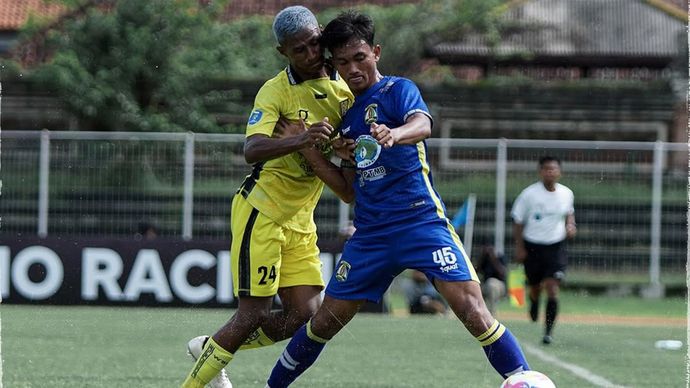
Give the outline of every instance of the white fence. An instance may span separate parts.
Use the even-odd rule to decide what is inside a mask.
[[[141,221],[155,225],[161,236],[188,239],[229,239],[230,199],[241,181],[250,170],[242,155],[243,136],[183,133],[134,133],[2,131],[1,163],[2,192],[0,197],[1,235],[7,237],[19,235],[82,237],[134,237]],[[687,258],[688,170],[688,144],[669,143],[514,140],[506,139],[428,139],[434,182],[452,216],[471,192],[477,195],[474,229],[475,253],[482,241],[492,243],[501,251],[512,254],[509,208],[520,190],[537,179],[537,159],[546,153],[559,157],[563,163],[563,183],[574,190],[579,235],[570,245],[571,264],[576,267],[599,271],[632,272],[648,271],[651,283],[663,282],[665,275],[684,271]],[[339,228],[350,218],[350,208],[341,204],[332,193],[326,192],[317,209],[316,218],[321,241],[336,240]]]

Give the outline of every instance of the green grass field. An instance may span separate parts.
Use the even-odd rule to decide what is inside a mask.
[[[212,332],[228,318],[231,311],[219,309],[164,308],[65,307],[0,305],[4,387],[178,387],[192,363],[185,353],[186,340],[198,334]],[[654,349],[654,341],[664,339],[686,340],[687,335],[685,298],[676,298],[653,301],[631,298],[618,299],[565,294],[563,300],[563,321],[557,325],[555,343],[547,348],[540,344],[541,325],[527,322],[521,312],[503,304],[498,315],[521,341],[532,367],[549,375],[559,387],[588,387],[597,385],[578,376],[570,366],[583,368],[618,386],[635,387],[686,387],[686,348],[676,351]],[[455,319],[423,316],[408,317],[393,315],[361,314],[329,344],[319,361],[293,386],[298,387],[478,387],[497,388],[502,381],[489,365],[477,343]],[[272,347],[238,353],[228,369],[236,388],[262,386],[285,343]],[[625,322],[612,323],[606,319],[611,316],[643,316],[655,318],[651,323]],[[587,317],[576,320],[568,319],[583,314]]]

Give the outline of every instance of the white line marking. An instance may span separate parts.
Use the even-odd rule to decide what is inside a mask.
[[[593,384],[598,387],[615,388],[625,388],[627,387],[612,383],[603,377],[599,376],[584,368],[574,364],[568,363],[535,347],[523,343],[523,347],[527,352],[543,361],[550,363],[556,366],[569,371],[578,377],[583,379]]]

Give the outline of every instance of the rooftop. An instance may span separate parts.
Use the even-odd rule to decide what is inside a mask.
[[[56,19],[66,11],[65,7],[53,2],[48,2],[44,0],[0,0],[0,31],[14,31],[18,30],[28,21],[31,16],[35,16],[48,19]]]
[[[687,45],[686,22],[645,0],[527,0],[513,3],[503,15],[504,26],[499,41],[494,45],[489,44],[484,36],[476,33],[469,33],[455,41],[442,42],[430,48],[429,54],[447,63],[482,63],[488,60],[538,63],[555,65],[567,58],[570,63],[577,59],[583,65],[593,61],[600,63],[610,61],[612,65],[637,65],[663,67],[679,54],[682,45]]]

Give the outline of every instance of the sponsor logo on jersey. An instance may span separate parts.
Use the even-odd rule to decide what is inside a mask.
[[[382,178],[386,175],[386,171],[384,167],[380,166],[375,168],[367,170],[362,171],[361,174],[362,179],[369,181],[374,181]]]
[[[253,125],[259,122],[261,119],[263,115],[263,111],[259,109],[255,109],[250,115],[248,122],[249,125]]]
[[[343,135],[347,134],[350,130],[351,128],[350,126],[346,126],[348,127],[344,128],[341,130]]]
[[[366,124],[370,125],[374,123],[378,120],[377,111],[377,104],[369,104],[365,109],[365,111],[364,120]]]
[[[349,274],[350,268],[351,270],[351,265],[347,262],[343,260],[340,260],[335,276],[337,281],[342,282],[346,280]]]
[[[365,168],[376,162],[381,152],[381,145],[376,140],[376,139],[369,135],[362,135],[357,138],[354,152],[356,164],[358,168]]]

